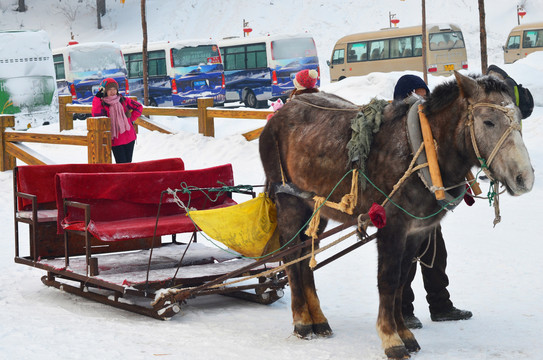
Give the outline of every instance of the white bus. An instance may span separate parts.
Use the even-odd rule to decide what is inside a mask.
[[[91,104],[94,96],[98,91],[99,86],[103,79],[108,78],[112,78],[116,80],[119,85],[119,92],[124,95],[129,95],[127,72],[123,57],[119,45],[109,42],[95,42],[80,44],[75,41],[71,41],[67,46],[53,50],[53,56],[57,81],[57,87],[60,95],[71,95],[73,104]]]
[[[504,47],[504,63],[508,64],[525,57],[529,54],[539,51],[543,51],[543,22],[539,22],[535,23],[528,23],[517,26],[512,29],[509,35],[505,46]]]
[[[222,61],[218,45],[213,40],[187,40],[185,41],[168,41],[148,43],[148,75],[149,105],[154,106],[196,106],[198,97],[212,97],[216,105],[224,104],[224,78]],[[127,67],[131,95],[137,96],[139,100],[143,102],[143,60],[141,43],[140,44],[123,45],[122,49]]]
[[[294,88],[293,79],[298,71],[306,69],[315,69],[319,74],[318,86],[320,82],[320,73],[315,43],[311,35],[302,34],[300,35],[281,35],[224,39],[219,44],[223,58],[226,90],[226,102],[244,102],[248,108],[267,107],[267,100],[275,100],[279,98],[286,99]]]
[[[45,31],[0,31],[0,114],[15,114],[15,125],[17,129],[25,129],[32,126],[37,126],[50,123],[58,120],[58,101],[54,69],[49,37]]]
[[[346,36],[338,40],[334,47],[331,58],[328,62],[331,81],[338,81],[348,77],[366,75],[373,72],[385,72],[411,70],[423,72],[422,45],[422,25],[402,28],[389,28],[373,32],[359,33]],[[450,75],[455,70],[468,68],[467,57],[463,35],[459,27],[452,24],[428,24],[426,28],[427,37],[426,56],[427,72],[433,75]]]

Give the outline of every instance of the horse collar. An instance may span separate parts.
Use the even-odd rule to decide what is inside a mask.
[[[410,106],[407,116],[407,133],[409,142],[413,156],[417,153],[423,142],[422,133],[418,111],[418,105],[422,103],[423,99],[417,99],[412,96],[405,100]],[[445,190],[445,200],[438,200],[439,205],[448,210],[452,210],[458,206],[463,199],[453,195],[447,190]],[[435,193],[436,189],[432,182],[429,168],[427,166],[419,168],[417,174],[427,189],[433,194]],[[416,164],[421,166],[427,163],[426,153],[422,150],[416,159]]]

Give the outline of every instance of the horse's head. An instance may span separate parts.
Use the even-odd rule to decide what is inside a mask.
[[[510,195],[519,195],[531,191],[534,181],[534,173],[527,150],[523,141],[520,122],[521,118],[520,110],[515,104],[508,91],[507,84],[492,76],[486,76],[475,79],[454,72],[457,81],[460,94],[467,102],[469,132],[475,152],[483,167],[488,166],[490,177],[503,183]]]

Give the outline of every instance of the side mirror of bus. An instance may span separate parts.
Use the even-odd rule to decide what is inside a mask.
[[[326,63],[329,67],[331,65],[330,60],[327,60]]]

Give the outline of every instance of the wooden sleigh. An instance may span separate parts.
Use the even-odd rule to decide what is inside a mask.
[[[229,191],[213,192],[213,188],[234,186],[231,164],[196,170],[184,170],[181,161],[162,161],[158,164],[133,164],[129,171],[118,170],[124,166],[114,164],[94,169],[83,164],[73,165],[22,166],[14,169],[15,262],[47,271],[42,283],[76,295],[119,308],[159,319],[167,319],[178,313],[185,300],[205,295],[218,294],[236,297],[263,304],[271,304],[282,297],[287,280],[281,259],[286,254],[311,246],[311,242],[278,251],[261,259],[246,258],[235,252],[212,248],[197,242],[197,229],[185,212],[164,190],[179,188],[180,184],[206,190],[188,194],[177,194],[177,199],[189,203],[192,209],[210,209],[236,205]],[[22,257],[18,226],[21,222],[29,224],[29,254]],[[325,238],[353,225],[343,224],[319,237]],[[345,251],[321,262],[318,267],[322,266],[349,251]],[[372,239],[368,236],[367,241],[357,242],[351,250]],[[186,234],[183,240],[176,239],[175,234]],[[250,190],[242,191],[254,195]]]

